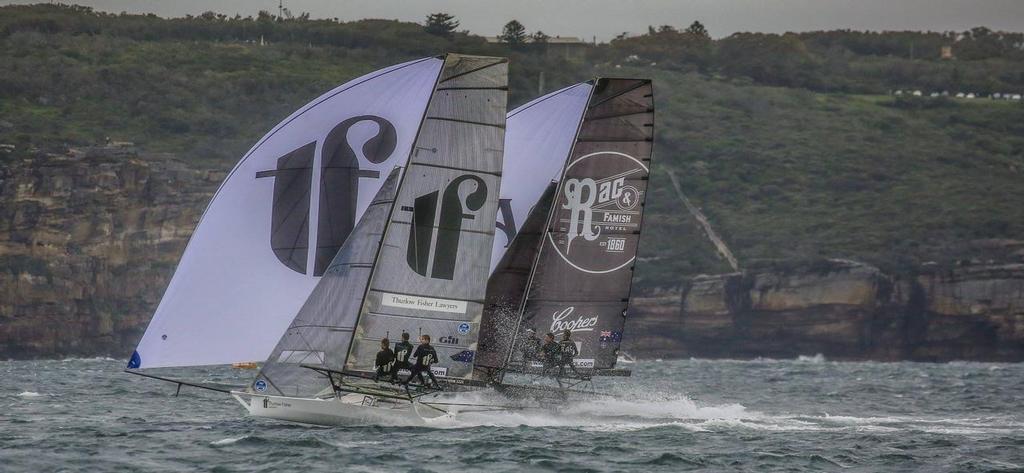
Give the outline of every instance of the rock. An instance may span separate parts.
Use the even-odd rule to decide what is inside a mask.
[[[218,183],[208,181],[206,170],[194,170],[173,159],[146,160],[128,146],[92,147],[80,152],[13,154],[0,173],[0,358],[21,358],[106,355],[126,357],[145,328],[195,224]]]
[[[851,261],[832,260],[790,269],[694,277],[679,290],[678,297],[636,298],[631,306],[626,351],[642,357],[756,357],[789,358],[820,353],[831,359],[855,359],[942,361],[955,360],[1024,361],[1024,264],[967,265],[943,272],[934,264],[924,266],[918,277],[891,277],[871,266]]]

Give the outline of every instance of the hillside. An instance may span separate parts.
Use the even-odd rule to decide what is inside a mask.
[[[1020,35],[982,31],[962,38],[934,33],[819,32],[796,35],[736,35],[716,42],[692,32],[666,30],[587,47],[577,59],[564,59],[532,44],[510,49],[468,34],[432,35],[416,24],[379,20],[343,23],[327,20],[205,17],[169,20],[148,16],[102,15],[78,7],[0,7],[0,138],[0,197],[5,233],[0,251],[5,300],[0,306],[4,326],[35,327],[37,317],[101,319],[118,339],[102,345],[43,345],[31,355],[94,352],[124,346],[140,330],[216,180],[271,126],[318,94],[353,77],[398,61],[449,51],[512,56],[512,106],[537,96],[537,78],[543,70],[545,91],[600,75],[653,77],[657,104],[657,135],[648,220],[636,286],[644,293],[685,285],[691,276],[731,271],[706,240],[671,185],[667,172],[678,177],[683,192],[703,211],[744,268],[773,269],[837,257],[865,262],[891,274],[914,275],[925,262],[951,268],[963,261],[1019,261],[1023,255],[993,250],[991,242],[1024,239],[1024,102],[891,96],[889,90],[921,88],[926,91],[1024,92],[1024,63]],[[18,333],[0,334],[0,356],[19,355]],[[77,151],[109,141],[135,143],[126,154],[98,148],[91,154]],[[149,281],[146,288],[125,288],[98,275],[113,268],[114,277]],[[953,42],[957,59],[940,60],[938,48]],[[91,288],[71,293],[76,304],[63,304],[61,288]],[[86,194],[96,206],[73,201]],[[173,185],[162,173],[175,169]]]

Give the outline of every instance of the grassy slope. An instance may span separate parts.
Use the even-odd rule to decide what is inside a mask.
[[[900,272],[926,260],[946,261],[973,256],[964,243],[975,238],[1023,238],[1024,230],[1024,105],[1011,103],[923,100],[896,103],[891,97],[827,95],[801,90],[746,85],[658,71],[654,72],[659,100],[657,166],[675,171],[690,199],[704,210],[743,263],[754,264],[770,259],[857,258]],[[659,283],[669,282],[676,273],[722,269],[722,265],[693,266],[692,261],[710,262],[694,253],[710,252],[710,245],[682,228],[689,225],[664,176],[655,175],[651,225],[649,252],[678,256],[644,271]]]
[[[640,287],[677,284],[685,275],[726,270],[683,209],[663,171],[674,169],[690,198],[703,209],[745,265],[772,260],[849,256],[900,271],[925,260],[947,260],[973,256],[965,242],[979,237],[1024,238],[1024,105],[992,102],[894,102],[890,97],[820,94],[801,89],[777,88],[658,69],[609,69],[523,62],[513,63],[514,103],[527,100],[534,67],[546,67],[551,88],[599,74],[653,76],[656,82],[658,138],[647,233],[641,250],[647,258],[638,275]],[[0,142],[42,146],[58,143],[83,144],[101,142],[105,137],[138,142],[145,150],[174,152],[199,165],[227,169],[261,135],[296,108],[340,82],[407,57],[372,50],[280,44],[266,47],[228,42],[140,41],[108,36],[47,35],[21,32],[0,39],[0,84],[8,88],[0,97],[0,123]]]

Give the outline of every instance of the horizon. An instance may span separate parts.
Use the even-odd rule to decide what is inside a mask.
[[[341,2],[326,0],[290,0],[282,3],[295,16],[308,12],[312,19],[337,19],[341,21],[356,21],[366,19],[390,19],[423,24],[427,14],[441,12],[453,14],[460,23],[459,29],[481,36],[496,36],[507,21],[515,19],[523,23],[529,32],[542,31],[550,36],[577,37],[585,41],[608,41],[621,33],[642,34],[651,26],[670,25],[683,29],[694,21],[701,21],[716,40],[739,32],[781,33],[838,30],[875,31],[963,31],[978,27],[1010,32],[1024,31],[1024,3],[1012,0],[904,0],[896,3],[879,0],[848,1],[778,0],[770,3],[751,0],[691,0],[684,2],[665,0],[614,2],[607,0],[564,0],[553,5],[534,0],[509,3],[495,2],[481,9],[481,2],[469,0],[442,0],[409,5],[397,0],[349,0]],[[155,14],[161,17],[172,18],[212,11],[228,15],[255,16],[261,9],[277,15],[279,3],[275,0],[230,0],[161,2],[152,0],[89,0],[72,3],[108,13]],[[42,3],[37,1],[0,0],[0,5],[21,5]]]

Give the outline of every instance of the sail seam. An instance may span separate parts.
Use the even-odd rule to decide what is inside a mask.
[[[462,233],[466,233],[486,235],[493,235],[496,233],[493,231],[473,230],[469,229],[460,229],[459,232]],[[391,223],[395,224],[408,225],[412,225],[412,222],[408,222],[404,221],[395,220]],[[436,229],[443,228],[450,228],[437,225],[428,226],[424,225],[423,228],[432,228]]]
[[[599,106],[609,101],[631,92],[649,83],[649,80],[640,80],[637,84],[611,96],[603,99],[596,103],[589,105],[588,108],[589,109]]]
[[[572,86],[567,87],[558,91],[555,91],[544,97],[543,97],[516,110],[510,115],[506,118],[511,118],[520,113],[529,109],[530,108],[560,95],[584,84],[593,85],[587,82],[576,84]]]
[[[454,87],[440,87],[435,90],[441,91],[456,90],[488,90],[509,91],[508,86],[481,87],[456,86]]]
[[[444,79],[440,80],[439,83],[442,83],[480,71],[500,64],[504,64],[508,62],[507,59],[502,59],[502,60],[473,69],[459,73]],[[442,65],[442,73],[444,68]]]
[[[642,139],[578,139],[577,142],[582,143],[589,143],[612,142],[653,142],[653,138],[649,137],[646,137]]]
[[[453,166],[449,166],[438,164],[430,163],[412,162],[409,166],[420,166],[429,167],[452,170],[477,173],[482,174],[492,175],[497,177],[501,177],[502,175],[501,171],[490,171],[478,170]]]
[[[484,126],[497,128],[501,129],[505,129],[505,124],[496,124],[480,122],[475,121],[444,117],[431,116],[425,118],[429,120],[434,120],[447,121],[467,124]]]
[[[631,112],[625,112],[617,114],[613,114],[600,116],[590,118],[591,121],[604,120],[604,119],[617,118],[626,116],[637,115],[652,113],[654,110],[649,108],[644,110]]]

